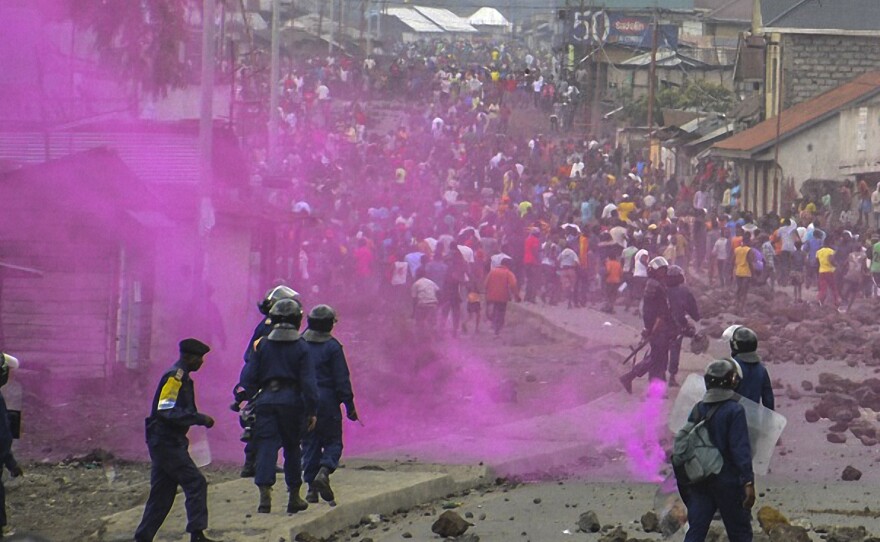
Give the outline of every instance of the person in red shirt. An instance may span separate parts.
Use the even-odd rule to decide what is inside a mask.
[[[509,268],[512,262],[511,258],[504,258],[498,267],[492,269],[486,277],[485,288],[488,316],[492,324],[495,335],[498,336],[504,324],[507,304],[511,299],[520,300],[519,292],[516,277]]]
[[[534,226],[530,231],[524,242],[524,248],[523,261],[526,284],[525,301],[534,303],[536,298],[537,293],[540,289],[540,267],[541,257],[540,252],[541,248],[540,235],[540,230]]]

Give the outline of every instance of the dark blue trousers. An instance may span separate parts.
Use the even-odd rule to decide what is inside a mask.
[[[256,448],[256,466],[255,485],[260,486],[274,486],[276,479],[275,467],[279,450],[283,449],[285,482],[289,488],[298,488],[302,484],[301,473],[300,441],[304,422],[302,409],[294,405],[269,404],[271,405],[256,405],[256,420],[254,426],[254,444]]]
[[[342,417],[339,403],[336,399],[334,389],[319,388],[319,404],[317,424],[315,430],[305,435],[302,448],[303,458],[303,477],[305,482],[311,483],[322,466],[326,467],[332,474],[338,467],[343,449],[342,432]]]
[[[753,537],[750,511],[742,506],[745,496],[744,488],[740,486],[722,483],[716,480],[679,489],[687,509],[689,528],[685,537],[685,542],[703,542],[706,538],[712,519],[716,511],[720,512],[730,542],[752,542]]]
[[[207,529],[208,520],[207,495],[207,481],[190,457],[188,451],[188,443],[186,439],[180,439],[173,442],[164,442],[161,436],[151,436],[148,442],[148,447],[152,463],[151,470],[151,488],[142,520],[135,533],[135,541],[140,542],[151,542],[167,516],[174,502],[178,486],[183,488],[188,521],[186,531],[190,533]]]

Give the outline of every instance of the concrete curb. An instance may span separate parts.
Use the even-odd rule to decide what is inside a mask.
[[[332,476],[338,503],[334,508],[324,503],[311,504],[308,510],[292,515],[284,513],[287,500],[283,480],[280,476],[273,495],[273,512],[269,514],[256,514],[257,488],[250,479],[234,480],[211,486],[209,490],[209,533],[222,540],[240,542],[261,542],[269,540],[293,540],[298,533],[307,532],[315,536],[325,537],[350,526],[359,524],[364,517],[372,514],[387,515],[463,491],[492,483],[495,479],[488,467],[427,465],[359,460],[354,459]],[[89,539],[104,542],[130,541],[143,512],[143,505],[105,518],[104,528]],[[185,540],[184,527],[186,522],[183,497],[179,494],[172,510],[156,538],[157,542]]]

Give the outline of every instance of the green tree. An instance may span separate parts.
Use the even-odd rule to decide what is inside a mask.
[[[76,24],[91,31],[94,36],[94,47],[99,59],[122,78],[135,84],[145,93],[164,96],[171,89],[183,86],[192,67],[187,65],[182,50],[192,28],[187,17],[198,11],[196,0],[70,0],[70,16]]]
[[[705,112],[727,113],[734,104],[735,100],[733,92],[722,86],[702,80],[689,80],[681,87],[667,87],[656,92],[654,108],[654,125],[662,125],[662,109],[684,109]],[[647,124],[648,97],[644,96],[635,100],[626,100],[624,105],[623,114],[624,118],[636,125],[643,126]]]

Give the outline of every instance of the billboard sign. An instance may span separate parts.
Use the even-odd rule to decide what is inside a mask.
[[[600,10],[598,11],[573,11],[573,23],[570,34],[571,40],[576,43],[593,44],[615,44],[648,49],[652,47],[654,25],[651,17],[637,16]],[[676,49],[678,44],[678,25],[659,24],[658,47]]]

